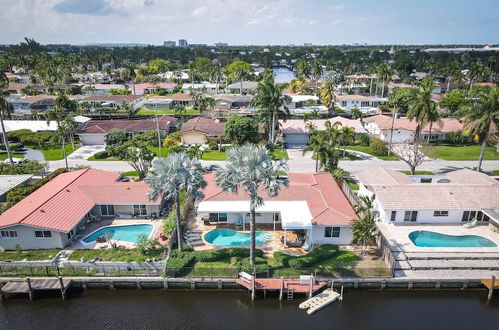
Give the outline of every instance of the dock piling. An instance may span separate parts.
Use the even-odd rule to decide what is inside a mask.
[[[279,300],[282,300],[283,299],[284,285],[284,277],[281,276],[280,281],[280,289]]]
[[[61,292],[61,296],[62,300],[65,300],[66,299],[65,288],[63,280],[61,276],[58,277]]]
[[[495,285],[495,278],[496,280],[495,276],[492,276],[491,281],[491,286],[490,284],[487,300],[490,301],[492,299],[494,287]]]
[[[33,295],[33,291],[31,283],[30,277],[26,277],[27,284],[28,288],[29,299],[32,300],[33,300],[34,296]]]

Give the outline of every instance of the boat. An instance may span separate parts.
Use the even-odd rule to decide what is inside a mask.
[[[331,288],[325,290],[321,293],[313,297],[308,299],[304,302],[299,305],[299,309],[307,309],[307,314],[311,315],[312,314],[326,306],[337,300],[341,300],[342,296]]]

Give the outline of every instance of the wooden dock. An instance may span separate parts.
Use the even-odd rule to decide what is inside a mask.
[[[316,292],[328,285],[328,281],[316,281],[314,277],[310,277],[310,283],[305,284],[296,279],[287,279],[283,277],[279,278],[264,278],[246,277],[242,276],[235,281],[252,292],[252,298],[254,299],[255,292],[259,291],[263,292],[265,297],[267,291],[280,291],[280,296],[278,297],[282,300],[285,293],[287,294],[287,299],[292,301],[294,293],[307,293],[310,298]]]
[[[33,300],[35,291],[60,291],[63,301],[66,297],[66,292],[72,283],[72,279],[64,279],[61,277],[57,278],[31,279],[27,276],[26,280],[12,280],[7,282],[0,290],[0,297],[3,301],[5,294],[28,294],[30,299]]]
[[[492,298],[494,289],[499,289],[499,280],[496,280],[495,276],[492,276],[491,279],[481,279],[481,283],[488,289],[488,300],[491,300]]]

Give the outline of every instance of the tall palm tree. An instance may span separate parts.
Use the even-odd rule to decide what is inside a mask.
[[[351,127],[347,126],[341,128],[340,133],[340,141],[344,148],[343,149],[343,154],[344,158],[346,154],[346,146],[349,144],[354,142],[355,138],[355,129]]]
[[[64,102],[60,101],[61,97],[58,97],[56,100],[54,109],[46,110],[44,114],[47,124],[50,124],[50,121],[54,120],[57,124],[57,135],[61,140],[63,156],[64,156],[66,170],[69,170],[67,158],[66,142],[66,138],[69,133],[72,129],[73,125],[68,122],[64,123],[64,121],[68,116],[67,110],[63,108]]]
[[[433,102],[432,107],[431,105],[430,110],[427,115],[427,121],[429,124],[429,132],[427,141],[430,142],[433,125],[434,123],[438,123],[442,124],[441,117],[441,115],[435,102]]]
[[[275,84],[273,75],[271,71],[267,70],[263,73],[263,79],[258,83],[255,96],[252,103],[260,109],[260,114],[268,120],[267,126],[269,131],[269,142],[272,146],[275,142],[276,134],[276,128],[278,124],[278,118],[282,117],[286,118],[289,114],[289,110],[286,105],[291,101],[290,97],[282,94],[283,87],[280,87]]]
[[[317,85],[319,80],[323,74],[323,70],[321,62],[315,61],[312,64],[311,69],[311,73],[314,79],[315,84],[314,88],[315,92],[316,97],[317,95]]]
[[[182,237],[180,201],[180,195],[182,191],[195,200],[201,200],[204,196],[201,191],[207,184],[204,179],[199,160],[194,158],[192,160],[183,153],[171,153],[165,158],[155,158],[152,163],[153,173],[148,173],[144,181],[151,187],[148,196],[151,201],[160,198],[162,207],[167,202],[171,203],[175,205],[176,213],[176,221],[178,249],[182,252]]]
[[[355,220],[352,224],[352,232],[354,237],[354,241],[358,243],[362,242],[363,247],[362,254],[365,254],[367,247],[367,242],[374,238],[374,233],[376,229],[375,219],[372,212],[375,196],[368,197],[370,196],[360,196],[360,203],[354,208],[356,212],[359,216],[359,219]]]
[[[382,92],[381,97],[385,97],[384,96],[385,83],[389,82],[393,74],[393,71],[387,64],[383,63],[377,67],[377,72],[378,80],[381,80],[382,84]]]
[[[132,84],[132,94],[135,95],[135,89],[136,67],[135,63],[128,61],[124,63],[125,70],[126,68],[128,72],[128,78],[131,80]]]
[[[470,85],[468,94],[471,93],[473,86],[474,82],[479,79],[484,75],[486,71],[486,67],[484,66],[479,62],[475,62],[471,64],[469,68],[468,75]]]
[[[237,193],[240,191],[249,197],[250,217],[250,264],[255,265],[255,240],[256,223],[255,216],[256,209],[264,204],[264,199],[259,194],[263,192],[270,198],[278,196],[282,187],[288,185],[288,179],[279,175],[279,171],[288,171],[286,160],[273,161],[270,152],[262,145],[256,147],[249,144],[233,147],[227,152],[228,156],[227,164],[225,168],[215,167],[215,180],[220,189],[225,192],[232,193]]]
[[[485,150],[489,136],[493,126],[499,127],[499,88],[492,88],[488,93],[480,93],[478,102],[474,102],[470,104],[463,105],[459,111],[460,114],[464,116],[464,129],[467,134],[478,136],[478,141],[482,143],[479,157],[477,170],[481,172],[481,168]]]
[[[310,74],[310,66],[306,59],[301,59],[299,60],[298,60],[295,67],[296,75],[299,77],[307,78]]]
[[[219,90],[219,86],[220,80],[223,76],[223,73],[219,65],[214,65],[210,71],[210,78],[213,80],[211,81],[215,81],[216,85],[216,94],[218,94]]]
[[[415,120],[417,124],[414,136],[414,144],[416,144],[420,138],[421,132],[424,126],[428,121],[428,114],[434,112],[436,106],[435,102],[431,100],[431,95],[436,85],[432,78],[425,78],[414,95],[412,99],[412,104],[407,113],[407,117],[411,120]]]
[[[324,143],[322,139],[323,135],[322,134],[318,134],[319,132],[314,131],[314,134],[311,135],[309,140],[306,146],[303,150],[303,155],[307,152],[312,152],[313,157],[315,157],[315,172],[319,172],[319,161],[321,161],[321,163],[326,162],[320,159],[320,152],[324,145]]]
[[[319,93],[320,99],[323,104],[330,109],[334,107],[336,99],[336,95],[335,91],[336,87],[332,80],[327,80],[321,87]]]
[[[4,122],[4,118],[10,118],[13,111],[13,107],[6,99],[10,94],[8,90],[8,78],[3,71],[0,76],[0,122],[2,131],[3,139],[11,166],[15,166],[13,161],[8,139],[5,129]]]

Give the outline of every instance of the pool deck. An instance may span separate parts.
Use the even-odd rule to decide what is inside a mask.
[[[84,230],[78,233],[78,236],[69,247],[64,250],[89,249],[102,249],[109,248],[108,243],[98,243],[96,242],[84,245],[79,241],[82,239],[97,230],[103,227],[110,226],[123,225],[127,225],[148,224],[153,225],[153,229],[151,239],[158,238],[162,231],[162,223],[161,219],[152,221],[151,220],[137,219],[108,219],[88,224]],[[113,240],[113,242],[116,242],[116,245],[124,248],[134,248],[135,244],[130,242],[118,241]]]
[[[284,235],[284,230],[272,230],[266,225],[261,225],[257,224],[257,231],[265,231],[272,235],[270,240],[263,244],[257,244],[255,248],[263,250],[265,256],[270,257],[276,251],[280,251],[290,255],[299,256],[307,253],[303,248],[285,247],[280,238]],[[219,246],[211,244],[204,240],[204,235],[208,232],[215,229],[233,229],[242,232],[249,233],[249,230],[245,230],[235,229],[233,225],[204,225],[202,222],[198,223],[196,228],[192,227],[191,229],[203,230],[201,236],[205,244],[194,248],[197,251],[213,251],[227,248],[230,246]],[[291,235],[289,231],[287,233],[288,237]],[[237,246],[240,247],[248,247],[246,246]],[[249,225],[245,228],[248,229]]]
[[[490,252],[499,253],[499,234],[489,229],[488,225],[479,225],[473,228],[465,228],[458,224],[441,225],[431,224],[423,224],[419,225],[407,224],[408,225],[400,224],[396,225],[378,222],[377,226],[392,247],[396,247],[397,249],[406,253],[418,252],[423,253],[458,253],[465,252],[482,253]],[[443,234],[456,236],[469,235],[474,235],[483,237],[488,239],[495,243],[498,247],[419,247],[413,244],[408,235],[412,232],[421,230],[430,231]]]

